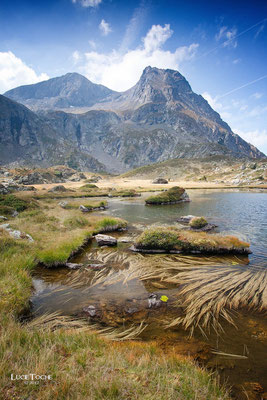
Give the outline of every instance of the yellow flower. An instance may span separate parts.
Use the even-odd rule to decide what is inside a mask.
[[[167,302],[168,301],[168,297],[166,295],[162,295],[160,299],[162,302]]]

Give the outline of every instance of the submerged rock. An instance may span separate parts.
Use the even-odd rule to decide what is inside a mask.
[[[109,246],[113,246],[117,245],[117,239],[113,237],[108,235],[98,234],[94,236],[99,246],[105,246],[105,245]]]
[[[91,263],[87,265],[87,267],[93,270],[100,270],[107,267],[107,265],[102,263]]]

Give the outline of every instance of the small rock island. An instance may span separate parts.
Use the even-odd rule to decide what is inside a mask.
[[[175,186],[157,195],[155,195],[148,197],[145,201],[147,205],[164,205],[177,204],[183,202],[188,202],[190,201],[189,197],[184,188],[178,187],[179,186]]]

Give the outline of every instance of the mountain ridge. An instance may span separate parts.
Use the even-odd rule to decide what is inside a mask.
[[[81,75],[72,73],[37,84],[15,89],[6,93],[17,98],[29,107],[29,101],[37,111],[39,118],[54,131],[57,139],[65,142],[79,153],[87,155],[97,160],[108,172],[121,172],[144,165],[162,161],[172,158],[185,158],[204,157],[216,155],[227,155],[233,157],[263,158],[264,154],[234,133],[229,126],[201,95],[194,93],[189,83],[178,71],[153,68],[149,66],[145,68],[138,82],[131,88],[124,92],[116,92],[91,82]],[[45,97],[49,93],[54,96],[49,98]],[[35,97],[29,97],[32,90]],[[76,109],[72,103],[78,104]],[[57,106],[61,104],[65,106],[61,108]],[[44,101],[45,107],[41,106]]]

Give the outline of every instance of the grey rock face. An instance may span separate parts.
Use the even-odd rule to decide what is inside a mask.
[[[17,166],[27,165],[28,167],[37,166],[48,167],[52,165],[66,165],[80,169],[105,170],[105,167],[92,156],[84,153],[65,139],[43,118],[38,116],[23,105],[15,102],[4,96],[0,95],[0,165]]]
[[[49,109],[71,107],[79,107],[90,106],[112,94],[117,93],[101,85],[98,85],[91,82],[83,76],[77,73],[69,73],[60,77],[50,79],[36,84],[23,86],[13,89],[5,93],[6,96],[14,100],[22,103],[34,109],[42,108],[43,109],[47,108]]]

